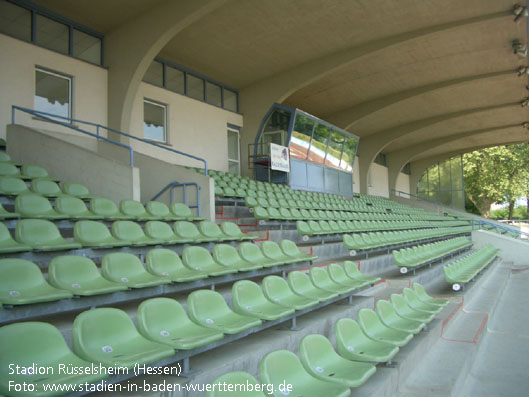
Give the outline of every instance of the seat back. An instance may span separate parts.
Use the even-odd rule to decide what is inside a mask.
[[[79,242],[85,245],[88,245],[100,242],[112,237],[107,227],[104,223],[95,221],[85,220],[77,221],[74,226],[74,239]]]
[[[115,221],[112,225],[112,234],[121,240],[132,241],[137,241],[146,237],[140,225],[132,221]]]
[[[71,216],[77,216],[86,213],[88,210],[84,202],[80,199],[76,197],[64,196],[55,199],[55,208],[59,213]]]
[[[281,260],[281,259],[284,255],[281,250],[280,246],[276,243],[272,241],[263,241],[261,244],[261,249],[264,255],[272,259],[277,260]]]
[[[183,219],[191,219],[195,217],[187,205],[183,203],[172,203],[170,207],[171,212],[176,216]]]
[[[58,240],[62,240],[62,237],[55,224],[49,221],[40,219],[23,219],[16,224],[15,235],[17,241],[30,245],[34,245],[45,244],[50,242],[54,242]]]
[[[46,169],[40,166],[36,165],[23,165],[21,168],[21,172],[23,176],[34,179],[35,178],[47,178],[49,177],[48,173]]]
[[[148,201],[145,206],[146,210],[149,214],[153,216],[165,218],[168,217],[172,217],[168,206],[164,203],[156,201]]]
[[[160,297],[146,300],[139,305],[137,311],[137,323],[139,332],[147,338],[151,335],[170,337],[171,332],[191,323],[181,304],[177,300]]]
[[[0,176],[11,176],[15,177],[20,176],[20,173],[18,168],[14,165],[10,163],[5,162],[1,162],[0,165]]]
[[[201,221],[198,226],[199,231],[204,235],[207,237],[220,239],[223,237],[223,233],[221,231],[219,227],[216,223],[209,221]]]
[[[108,199],[101,197],[95,197],[90,200],[90,208],[93,213],[99,215],[109,218],[119,215],[118,208],[114,202]]]
[[[89,258],[73,255],[64,255],[55,257],[50,263],[48,269],[48,278],[51,284],[58,288],[64,288],[68,290],[73,289],[80,288],[80,283],[95,280],[101,277],[101,276],[94,262]]]
[[[328,265],[327,270],[332,280],[336,282],[343,282],[347,283],[349,281],[347,276],[344,270],[341,265],[334,263],[332,263]]]
[[[33,179],[30,185],[33,192],[46,196],[58,196],[62,194],[62,192],[58,184],[52,180],[46,179]]]
[[[189,268],[196,270],[204,271],[210,266],[216,266],[216,265],[210,253],[206,248],[198,246],[189,246],[183,249],[182,256],[182,260],[184,265]]]
[[[154,274],[160,276],[166,277],[172,274],[178,274],[179,270],[184,267],[180,258],[176,252],[169,249],[161,248],[157,248],[149,251],[146,256],[145,261],[146,267],[149,272]]]
[[[18,296],[22,290],[28,290],[46,283],[46,282],[38,266],[31,262],[30,261],[16,258],[8,258],[4,259],[0,259],[0,295],[5,294],[7,295]]]
[[[337,355],[329,340],[325,336],[317,334],[309,334],[302,338],[300,342],[299,348],[301,361],[304,367],[310,372],[318,372],[323,368],[331,366],[336,362],[336,357]]]
[[[145,225],[145,232],[150,238],[164,240],[168,240],[175,237],[175,232],[171,229],[170,225],[164,222],[158,221],[148,221]]]
[[[82,197],[88,196],[91,194],[90,193],[87,187],[79,183],[68,182],[64,182],[61,186],[63,193],[64,193],[71,196]]]
[[[285,350],[278,350],[266,354],[262,359],[260,363],[260,376],[261,382],[275,385],[282,384],[286,379],[287,384],[291,380],[295,379],[299,381],[308,376],[308,375],[303,368],[297,356],[292,352]]]
[[[333,289],[333,282],[330,278],[328,273],[323,268],[319,267],[312,267],[309,272],[310,279],[315,286],[324,289]]]
[[[140,218],[148,216],[147,212],[146,212],[145,208],[141,202],[134,200],[120,200],[120,211],[124,214],[128,216],[136,218]]]
[[[12,161],[10,155],[6,152],[4,150],[0,150],[0,162],[4,162],[8,163]]]
[[[312,290],[315,288],[311,282],[309,278],[305,273],[298,271],[293,271],[288,274],[287,279],[288,279],[288,283],[291,289],[296,292],[304,292]]]
[[[48,199],[40,195],[36,194],[24,194],[18,196],[15,200],[15,212],[19,213],[23,216],[29,217],[42,215],[54,211]]]
[[[223,266],[232,267],[236,266],[241,260],[241,259],[236,249],[232,246],[228,244],[216,244],[212,251],[212,255],[215,261],[223,265]]]
[[[110,280],[126,283],[128,282],[129,277],[144,274],[146,271],[138,257],[130,253],[120,252],[112,252],[104,256],[102,260],[102,273],[104,277]]]
[[[26,184],[23,180],[19,178],[6,176],[2,176],[0,179],[0,190],[6,194],[13,195],[17,195],[24,192],[28,191]]]
[[[244,308],[251,307],[264,302],[268,302],[263,294],[261,289],[258,284],[252,281],[248,280],[239,280],[233,284],[232,289],[232,305],[237,311],[237,307]]]
[[[223,297],[218,292],[209,290],[197,290],[188,295],[187,303],[189,316],[194,322],[195,320],[199,323],[203,322],[210,323],[206,320],[217,318],[231,312]]]
[[[176,221],[174,225],[175,234],[184,239],[188,239],[195,240],[200,239],[201,234],[193,223],[186,221]]]
[[[288,256],[295,257],[300,255],[301,253],[295,243],[289,240],[281,240],[279,246],[283,253]]]
[[[292,290],[290,289],[286,280],[281,277],[272,275],[265,277],[262,281],[262,287],[264,295],[270,300],[275,302],[293,294]]]
[[[266,259],[257,245],[249,242],[244,242],[239,244],[238,251],[242,258],[249,262],[261,261]]]
[[[220,226],[221,231],[225,234],[231,237],[239,237],[244,234],[243,233],[237,224],[232,222],[222,222]]]

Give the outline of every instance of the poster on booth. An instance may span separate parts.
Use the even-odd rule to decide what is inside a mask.
[[[271,170],[276,170],[286,172],[290,172],[289,165],[289,153],[287,147],[271,143],[270,142]]]

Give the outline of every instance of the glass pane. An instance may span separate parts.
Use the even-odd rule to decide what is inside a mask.
[[[15,5],[4,0],[0,1],[0,32],[23,40],[30,41],[31,39],[31,12],[23,8]]]
[[[148,139],[164,142],[166,141],[166,136],[165,132],[166,124],[166,106],[147,101],[144,101],[144,137]]]
[[[204,80],[188,74],[188,88],[187,95],[191,97],[199,100],[204,101]]]
[[[452,189],[457,190],[462,190],[463,188],[463,177],[462,168],[461,157],[453,157],[450,162],[451,166],[452,188]]]
[[[268,154],[269,143],[275,143],[281,145],[285,145],[285,137],[289,126],[291,114],[290,112],[281,110],[274,110],[268,119],[263,129],[263,132],[260,137],[258,150],[258,154]]]
[[[228,130],[227,137],[228,135],[228,159],[233,160],[239,161],[239,135],[238,133],[234,131]]]
[[[177,92],[181,94],[185,94],[185,74],[181,71],[168,66],[166,68],[166,88]]]
[[[315,129],[311,143],[309,157],[309,161],[313,162],[317,164],[323,164],[326,152],[328,139],[331,133],[331,129],[327,126],[322,124],[318,124]]]
[[[73,31],[73,56],[95,64],[101,64],[101,39],[75,29]]]
[[[465,205],[463,194],[463,191],[454,191],[453,194],[453,206],[460,209],[464,209]]]
[[[443,191],[449,191],[452,189],[450,177],[450,159],[439,164],[440,182],[440,190]]]
[[[147,70],[144,76],[143,81],[150,83],[157,86],[162,87],[163,85],[163,65],[161,62],[153,61]]]
[[[35,76],[35,88],[34,109],[43,112],[55,114],[64,117],[70,117],[71,113],[70,102],[70,78],[60,76],[52,73],[37,69]]]
[[[349,172],[352,172],[354,163],[356,150],[358,142],[358,139],[351,137],[347,136],[345,139],[345,144],[342,159],[339,167]]]
[[[36,43],[45,47],[57,51],[64,54],[69,54],[69,30],[68,26],[55,21],[41,15],[37,15],[36,20]]]
[[[439,184],[438,165],[431,167],[428,171],[429,189],[427,189],[431,192],[440,190],[439,189]]]
[[[224,89],[224,108],[231,111],[236,112],[238,111],[237,106],[237,93],[228,89]]]
[[[450,191],[441,191],[440,194],[440,199],[441,203],[447,206],[452,206],[452,192]]]
[[[336,168],[340,168],[340,163],[345,137],[341,134],[336,131],[332,131],[329,141],[329,145],[327,155],[325,161],[325,165],[331,167]]]
[[[421,177],[417,186],[419,192],[427,192],[428,190],[428,176],[427,172],[425,172],[422,177]]]
[[[306,116],[298,113],[296,117],[295,123],[290,142],[289,149],[291,157],[306,160],[310,144],[310,141],[315,121]]]
[[[229,161],[228,163],[228,167],[229,173],[238,175],[239,173],[239,163],[237,162]]]
[[[208,82],[206,83],[207,95],[207,102],[216,106],[222,106],[221,99],[221,87],[217,85]]]

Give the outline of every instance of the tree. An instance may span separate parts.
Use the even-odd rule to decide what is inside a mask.
[[[517,144],[506,146],[499,146],[480,150],[465,154],[463,158],[466,195],[474,204],[483,216],[489,217],[491,205],[495,203],[507,203],[509,207],[509,218],[511,218],[516,199],[528,194],[529,176],[529,144]]]

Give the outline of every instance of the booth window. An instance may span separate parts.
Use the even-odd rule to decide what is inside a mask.
[[[54,114],[66,118],[71,118],[72,112],[72,78],[59,73],[46,70],[40,68],[36,68],[35,77],[35,86],[34,109],[38,111]]]
[[[147,139],[160,142],[167,142],[167,136],[166,132],[167,126],[167,106],[150,100],[144,99],[144,137]]]

